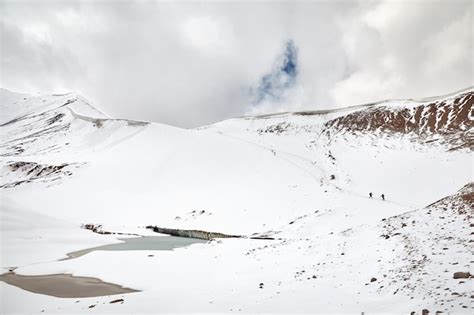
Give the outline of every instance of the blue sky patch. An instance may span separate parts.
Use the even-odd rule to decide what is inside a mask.
[[[296,46],[293,41],[289,40],[285,45],[284,52],[279,56],[271,73],[264,75],[261,80],[257,88],[252,92],[255,94],[253,102],[255,106],[264,101],[279,101],[283,95],[284,91],[290,88],[294,85],[298,73],[297,52]]]

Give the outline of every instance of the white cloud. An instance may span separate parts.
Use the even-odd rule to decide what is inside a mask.
[[[330,1],[302,2],[224,2],[202,3],[196,2],[110,1],[25,2],[3,1],[0,16],[2,86],[13,90],[50,93],[72,89],[86,96],[111,115],[162,122],[182,126],[195,126],[251,112],[327,108],[396,97],[412,97],[445,93],[473,84],[472,43],[472,3],[468,1],[435,2],[431,1],[375,1],[346,2]],[[293,40],[298,50],[298,74],[292,87],[282,92],[279,99],[253,107],[251,91],[257,87],[263,75],[271,72],[288,40]]]
[[[354,16],[344,35],[345,50],[354,71],[346,78],[336,83],[330,92],[338,105],[349,105],[390,98],[406,98],[438,95],[451,92],[473,84],[473,33],[472,29],[473,17],[473,2],[461,1],[443,2],[442,1],[381,1],[367,7]]]
[[[217,54],[228,54],[233,49],[232,44],[234,41],[232,30],[228,22],[223,19],[207,17],[191,17],[182,24],[182,31],[185,42],[187,42],[203,53],[212,55]]]

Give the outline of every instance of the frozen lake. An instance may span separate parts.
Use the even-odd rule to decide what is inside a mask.
[[[121,243],[106,245],[85,249],[73,252],[67,254],[68,258],[62,259],[64,260],[77,258],[87,254],[93,251],[125,251],[148,250],[172,250],[176,248],[185,247],[197,243],[205,243],[208,241],[199,239],[169,236],[144,236],[146,237],[118,238],[124,243]]]

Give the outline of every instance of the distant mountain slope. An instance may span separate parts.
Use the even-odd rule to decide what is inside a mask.
[[[96,118],[108,118],[107,116],[89,104],[85,99],[78,95],[73,93],[53,95],[48,96],[44,95],[36,96],[12,92],[5,89],[0,89],[0,126],[4,126],[22,119],[30,114],[35,113],[37,114],[46,110],[64,106],[71,105],[69,107],[77,112]]]
[[[402,141],[409,141],[412,145],[424,147],[439,146],[448,150],[472,150],[474,146],[474,89],[470,88],[452,94],[418,100],[393,100],[332,110],[326,110],[270,114],[253,117],[245,117],[228,120],[204,127],[221,131],[225,133],[232,133],[236,130],[257,132],[261,135],[309,134],[313,135],[313,143],[323,138],[327,141],[334,141],[339,138],[346,138],[345,142],[357,141],[356,138],[365,143],[370,142],[376,142],[384,138],[390,137],[394,139],[393,146]]]
[[[474,93],[473,90],[426,102],[402,101],[394,101],[376,105],[336,118],[325,123],[324,131],[328,133],[363,133],[368,134],[373,133],[395,136],[410,136],[413,141],[429,143],[437,142],[442,144],[451,150],[460,149],[474,149],[474,134],[473,130],[474,124]]]
[[[85,99],[72,93],[63,95],[43,96],[32,96],[14,93],[1,89],[0,94],[2,101],[3,122],[0,126],[3,141],[0,145],[0,156],[7,157],[24,156],[31,156],[72,153],[79,150],[83,152],[92,148],[97,149],[97,145],[103,146],[109,143],[107,139],[113,134],[113,137],[125,137],[135,132],[147,124],[131,121],[110,119],[101,112],[90,105]]]

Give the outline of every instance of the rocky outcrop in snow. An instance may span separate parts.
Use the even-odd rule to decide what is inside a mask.
[[[181,237],[194,238],[202,239],[207,240],[211,240],[217,238],[238,238],[243,237],[238,235],[232,235],[216,232],[211,232],[199,230],[171,229],[173,228],[163,228],[156,226],[147,226],[146,229],[151,229],[155,232],[168,235]]]
[[[0,172],[2,179],[0,188],[11,188],[22,184],[35,182],[40,183],[50,184],[58,182],[62,180],[62,178],[72,176],[74,170],[78,168],[83,164],[79,163],[62,163],[57,165],[43,164],[32,162],[26,162],[20,161],[16,162],[12,161],[1,168]]]
[[[366,108],[337,118],[325,123],[324,132],[331,134],[345,133],[354,134],[369,134],[374,133],[395,136],[410,136],[414,141],[427,143],[438,142],[447,146],[450,150],[465,149],[473,149],[474,141],[474,133],[472,132],[474,116],[474,91],[468,91],[447,98],[425,103],[410,101],[393,101],[370,106]]]

